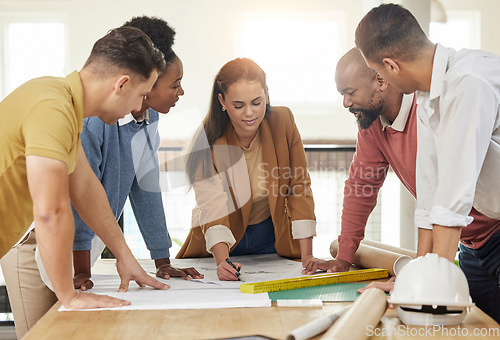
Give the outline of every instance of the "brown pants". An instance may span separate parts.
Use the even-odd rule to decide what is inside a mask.
[[[42,282],[35,259],[36,239],[34,231],[31,231],[21,243],[9,251],[0,261],[13,314],[16,331],[18,339],[21,339],[52,306],[57,300],[56,295]]]

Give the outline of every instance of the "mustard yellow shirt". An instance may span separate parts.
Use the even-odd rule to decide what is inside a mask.
[[[67,164],[69,174],[74,171],[77,159],[77,153],[83,121],[83,89],[79,73],[75,71],[65,78],[45,77],[34,79],[25,83],[16,89],[0,103],[0,258],[4,255],[22,236],[33,221],[33,205],[27,182],[26,156],[31,155],[41,156],[59,160]]]

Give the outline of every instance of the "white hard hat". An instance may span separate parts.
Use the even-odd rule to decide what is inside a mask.
[[[449,325],[461,323],[466,315],[468,307],[474,306],[470,297],[467,279],[460,268],[445,258],[440,257],[436,254],[429,253],[411,261],[402,268],[396,278],[393,291],[388,302],[393,304],[401,321],[410,325]]]

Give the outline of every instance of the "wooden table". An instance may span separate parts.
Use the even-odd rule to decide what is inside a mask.
[[[86,339],[212,339],[253,335],[258,334],[277,339],[284,339],[288,332],[306,323],[334,312],[348,303],[324,303],[323,308],[292,308],[288,307],[246,308],[200,310],[126,311],[58,312],[61,303],[57,303],[23,339],[69,339],[73,340]],[[425,335],[425,327],[407,326],[401,323],[393,309],[388,309],[377,329],[373,329],[373,339],[500,339],[500,326],[475,306],[459,328],[448,326],[430,336],[419,337],[418,334]],[[474,329],[493,332],[496,330],[496,335],[481,337],[473,336]],[[465,328],[470,336],[455,336],[463,333]],[[445,337],[447,331],[451,336]]]
[[[301,308],[277,307],[274,302],[272,307],[193,310],[158,310],[86,311],[57,312],[60,305],[59,301],[51,309],[24,338],[28,340],[48,339],[52,340],[103,339],[134,339],[217,339],[242,336],[261,335],[276,339],[284,339],[288,332],[309,322],[332,313],[349,303],[343,302],[324,303],[322,307],[305,307]],[[371,339],[500,339],[500,325],[475,306],[468,314],[463,323],[457,326],[448,326],[435,330],[417,326],[406,326],[400,322],[394,309],[388,309],[377,328],[373,329]],[[473,332],[482,332],[487,336],[479,337]]]

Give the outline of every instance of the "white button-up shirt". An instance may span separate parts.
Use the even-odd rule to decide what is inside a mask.
[[[149,110],[145,110],[145,111],[141,117],[135,118],[132,113],[127,114],[126,116],[120,119],[118,119],[118,125],[121,126],[125,125],[131,122],[141,123],[141,122],[145,121],[146,124],[149,124]]]
[[[430,92],[417,91],[417,160],[416,179],[417,199],[415,215],[416,227],[431,229],[433,224],[448,226],[466,226],[473,220],[468,215],[473,206],[480,212],[492,218],[500,219],[500,120],[499,116],[500,100],[500,57],[489,52],[477,50],[461,50],[457,52],[437,44],[434,58]]]
[[[395,130],[399,132],[403,132],[406,126],[408,118],[410,113],[414,98],[414,94],[404,94],[402,100],[401,104],[400,109],[396,118],[392,123],[385,117],[381,115],[379,117],[382,127],[383,132],[388,126]]]

